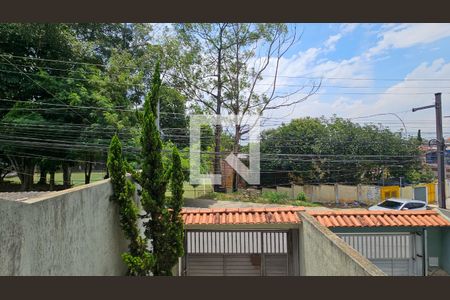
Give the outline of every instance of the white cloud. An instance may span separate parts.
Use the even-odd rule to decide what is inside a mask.
[[[325,95],[320,95],[323,90],[306,101],[291,108],[278,111],[275,115],[283,116],[289,113],[289,119],[308,116],[317,117],[324,116],[329,117],[334,114],[338,116],[351,118],[391,112],[398,113],[406,124],[409,134],[414,135],[419,128],[427,136],[433,136],[435,131],[435,109],[429,109],[412,113],[411,108],[434,104],[434,93],[442,91],[443,115],[450,115],[449,95],[450,89],[447,81],[450,77],[450,62],[441,58],[431,62],[423,62],[406,76],[404,81],[394,84],[384,90],[378,88],[376,91],[384,94],[354,96],[350,95],[345,95],[345,91],[333,101],[324,100]],[[403,127],[395,116],[390,115],[354,120],[365,123],[369,122],[380,123],[394,130],[398,130]],[[450,136],[450,119],[444,117],[444,136]],[[420,81],[416,79],[441,79],[432,81]]]
[[[342,117],[357,117],[389,112],[396,112],[409,111],[400,115],[407,124],[409,134],[415,134],[420,126],[424,132],[434,132],[434,110],[430,109],[414,113],[410,112],[413,107],[421,106],[433,103],[434,93],[443,92],[444,115],[450,115],[450,105],[446,106],[446,98],[450,89],[447,81],[420,81],[410,80],[419,78],[450,79],[450,60],[439,59],[432,62],[425,62],[419,65],[406,76],[404,81],[393,84],[389,81],[381,82],[376,86],[385,86],[386,88],[371,89],[374,85],[375,81],[364,80],[328,79],[323,82],[319,94],[312,96],[306,101],[295,106],[267,112],[266,116],[278,117],[287,123],[291,118],[308,116],[319,117],[323,115],[329,117],[335,114]],[[389,49],[404,48],[422,45],[450,36],[450,24],[408,24],[404,25],[392,24],[382,26],[382,32],[378,34],[380,39],[369,51],[364,54],[347,59],[331,60],[322,55],[337,44],[345,32],[352,32],[359,24],[343,24],[338,34],[333,35],[328,38],[321,48],[311,48],[289,58],[283,58],[280,63],[278,74],[292,76],[339,78],[373,78],[375,62],[389,58]],[[394,130],[398,130],[401,126],[397,118],[393,116],[383,116],[363,121],[392,120],[390,124],[383,124],[389,126]],[[308,79],[279,77],[280,87],[285,84],[296,84],[307,83]],[[352,87],[352,89],[332,89],[325,87],[330,85]],[[347,92],[375,92],[371,94],[355,95]],[[444,123],[449,125],[448,131],[450,131],[450,119],[444,119]],[[275,70],[272,65],[270,71]],[[293,96],[292,101],[297,99]]]
[[[380,38],[381,38],[376,45],[370,49],[366,54],[368,58],[393,48],[406,48],[421,44],[427,44],[450,36],[450,24],[431,24],[429,23],[425,24],[403,24],[394,26],[384,27],[387,29],[379,34]]]
[[[334,50],[335,48],[336,43],[341,39],[343,35],[340,33],[338,33],[338,34],[330,36],[324,43],[325,48],[328,50]]]
[[[327,40],[324,43],[324,51],[331,51],[335,50],[336,45],[338,42],[340,40],[346,35],[354,31],[359,24],[355,23],[350,23],[346,24],[342,24],[340,27],[340,31],[337,34],[329,36]]]

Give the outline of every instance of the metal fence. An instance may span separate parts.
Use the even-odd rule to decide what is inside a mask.
[[[223,254],[284,254],[288,253],[288,242],[287,231],[215,231],[202,231],[188,231],[186,235],[186,252],[189,254],[206,254],[210,253]]]

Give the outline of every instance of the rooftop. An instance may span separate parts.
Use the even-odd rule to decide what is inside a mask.
[[[377,211],[355,210],[343,210],[337,211],[333,210],[307,211],[302,207],[291,207],[286,207],[246,208],[238,208],[216,209],[207,208],[201,209],[188,209],[184,208],[181,213],[185,225],[224,225],[247,224],[291,224],[300,223],[301,219],[298,212],[305,211],[314,217],[323,225],[327,227],[412,227],[416,226],[425,227],[433,227],[450,226],[450,221],[434,210],[420,211]]]
[[[340,211],[309,211],[308,213],[315,217],[321,224],[327,227],[408,227],[412,226],[431,227],[450,226],[450,221],[449,221],[437,212],[432,210],[422,211],[367,211],[344,210]]]
[[[269,208],[238,208],[216,209],[183,209],[181,213],[185,225],[220,225],[243,224],[287,224],[298,223],[300,222],[300,218],[297,212],[306,210],[302,207],[271,207]]]

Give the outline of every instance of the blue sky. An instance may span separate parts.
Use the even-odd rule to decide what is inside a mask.
[[[293,107],[272,111],[265,116],[279,116],[284,122],[296,117],[309,116],[330,116],[334,114],[339,116],[352,118],[382,113],[397,113],[405,122],[409,134],[416,134],[418,128],[430,135],[434,135],[434,110],[410,113],[412,107],[433,104],[434,92],[442,92],[443,108],[444,115],[450,115],[450,24],[295,24],[298,30],[304,30],[301,40],[288,51],[281,62],[279,70],[280,77],[278,93],[286,93],[295,89],[295,85],[307,84],[320,79],[292,78],[303,75],[322,78],[322,86],[316,95]],[[403,126],[395,116],[390,115],[356,119],[354,121],[380,123],[396,131]],[[450,136],[450,118],[444,120],[446,136]]]

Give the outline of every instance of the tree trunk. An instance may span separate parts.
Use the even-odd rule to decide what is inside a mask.
[[[62,164],[63,174],[63,187],[65,188],[69,188],[71,185],[71,171],[68,163],[64,163]]]
[[[241,129],[240,125],[236,124],[235,127],[235,136],[233,146],[233,152],[236,157],[238,156],[240,148],[240,144],[239,144],[241,136]],[[239,178],[240,178],[239,174],[235,171],[233,173],[233,192],[235,192],[238,190],[239,184]]]
[[[23,179],[21,183],[21,191],[30,191],[34,182],[34,172],[35,164],[33,160],[25,159],[24,158],[24,162],[22,170],[22,177]]]
[[[84,174],[85,172],[85,184],[89,184],[90,182],[91,175],[92,171],[92,162],[86,162],[85,165]]]
[[[223,30],[221,27],[219,39],[219,44],[217,64],[217,88],[216,109],[216,113],[219,117],[221,113],[222,99],[222,57],[222,38]],[[222,125],[215,125],[215,139],[214,170],[214,174],[221,174],[221,143]],[[218,192],[220,188],[220,185],[213,185],[214,192]]]
[[[49,172],[50,174],[50,181],[49,179],[50,190],[51,192],[54,188],[55,182],[55,171],[51,171]]]
[[[45,185],[47,182],[46,178],[47,174],[47,170],[45,168],[41,167],[40,168],[40,179],[38,183],[42,185]]]

